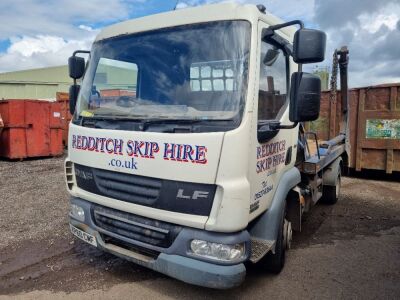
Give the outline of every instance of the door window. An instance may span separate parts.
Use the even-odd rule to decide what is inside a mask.
[[[260,69],[259,94],[258,109],[258,120],[272,120],[279,119],[286,107],[287,102],[288,80],[288,58],[282,50],[266,42],[262,42],[261,50]]]

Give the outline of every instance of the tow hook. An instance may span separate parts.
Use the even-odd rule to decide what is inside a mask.
[[[285,249],[289,249],[291,248],[292,234],[292,229],[291,222],[286,219],[284,221],[284,233],[283,231],[284,239],[284,246],[287,248]]]

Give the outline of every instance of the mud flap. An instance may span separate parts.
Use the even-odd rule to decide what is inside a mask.
[[[323,185],[330,186],[336,186],[336,182],[339,169],[340,168],[343,161],[341,157],[339,157],[327,167],[326,168],[324,171],[323,176]]]

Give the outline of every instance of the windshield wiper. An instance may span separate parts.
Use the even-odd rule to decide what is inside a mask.
[[[164,119],[152,119],[142,120],[141,128],[144,132],[150,126],[156,124],[190,124],[190,125],[198,123],[213,122],[213,121],[220,122],[226,122],[233,121],[233,119],[174,119],[166,118]]]
[[[117,120],[134,121],[141,122],[143,117],[147,117],[144,115],[133,115],[135,116],[124,114],[115,114],[99,115],[93,114],[95,115],[89,117],[83,116],[79,116],[84,120],[92,120],[101,121],[106,120],[104,121],[113,120]]]
[[[187,125],[192,126],[193,124],[219,122],[229,122],[236,121],[233,119],[207,119],[197,118],[193,119],[185,118],[181,119],[165,118],[156,118],[146,119],[144,115],[133,115],[110,114],[108,115],[95,115],[88,117],[84,116],[80,116],[80,125],[88,127],[96,127],[100,126],[99,121],[116,121],[133,122],[139,124],[139,130],[146,131],[150,126],[155,125],[161,124],[182,125]],[[192,127],[184,128],[178,127],[171,130],[180,129],[186,129],[191,132]]]
[[[133,118],[126,115],[112,114],[108,115],[95,115],[88,117],[84,116],[80,116],[80,124],[81,126],[92,127],[96,127],[97,123],[100,121],[130,121],[134,122],[141,123],[142,119],[138,118]]]

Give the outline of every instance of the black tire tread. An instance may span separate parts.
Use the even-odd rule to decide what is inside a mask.
[[[336,186],[330,186],[324,185],[323,188],[323,195],[321,200],[323,200],[320,202],[327,204],[332,205],[337,203],[338,199],[336,196]]]
[[[268,272],[275,274],[279,274],[282,270],[284,266],[285,262],[285,255],[286,250],[284,245],[283,244],[283,237],[284,217],[281,222],[277,239],[275,247],[275,254],[271,252],[267,253],[258,263],[262,268]]]

